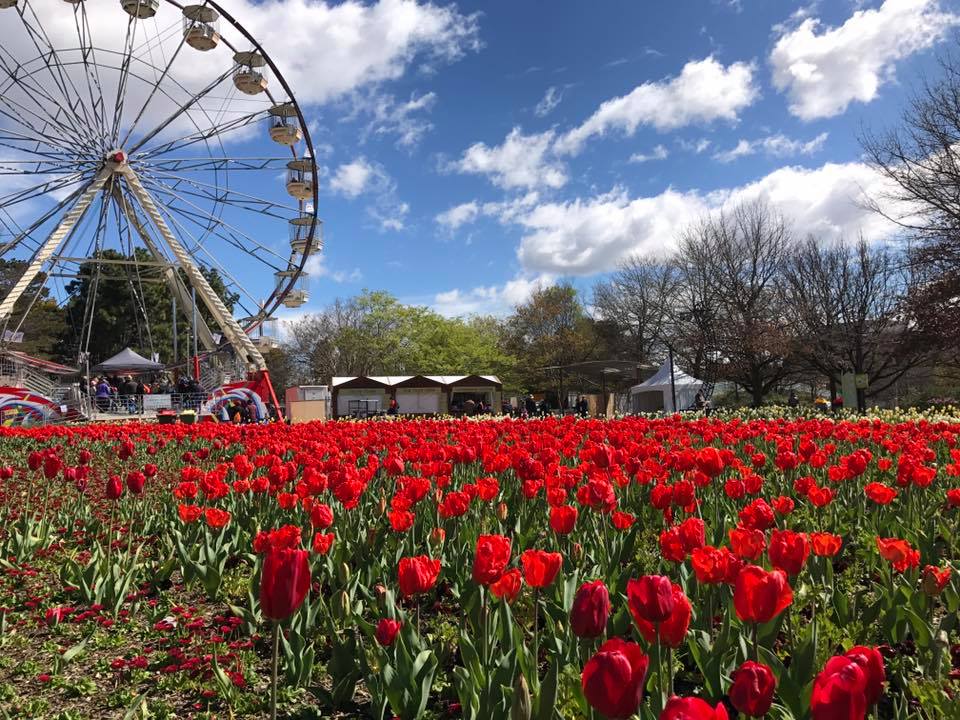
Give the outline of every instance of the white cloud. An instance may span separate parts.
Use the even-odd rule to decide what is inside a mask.
[[[692,221],[727,204],[763,197],[780,209],[791,222],[799,236],[811,233],[827,237],[854,237],[861,231],[870,239],[885,239],[896,232],[897,226],[865,208],[866,198],[880,196],[885,186],[884,181],[863,163],[827,163],[819,168],[783,167],[750,184],[706,193],[698,191],[681,192],[671,188],[655,196],[631,198],[622,187],[591,198],[540,204],[515,219],[526,231],[518,250],[518,258],[526,272],[565,275],[587,275],[610,270],[628,254],[658,252],[673,247],[678,232]]]
[[[845,111],[851,102],[869,102],[877,96],[880,86],[892,79],[896,62],[933,45],[945,37],[950,28],[960,22],[960,17],[941,10],[939,0],[886,0],[879,8],[857,11],[839,27],[822,27],[818,18],[805,17],[793,31],[785,30],[770,54],[774,86],[788,95],[792,114],[805,120],[834,116]]]
[[[435,311],[448,317],[453,317],[477,314],[505,315],[511,312],[516,305],[526,302],[536,290],[554,284],[554,278],[547,273],[535,276],[520,275],[499,286],[479,286],[468,289],[454,289],[436,294],[431,305]]]
[[[435,218],[436,222],[450,230],[455,230],[465,224],[472,223],[478,216],[480,209],[478,205],[474,200],[470,202],[463,203],[438,214]]]
[[[435,217],[435,221],[447,230],[454,231],[463,225],[472,223],[482,216],[496,218],[500,223],[505,224],[515,221],[517,217],[536,205],[540,196],[536,191],[531,191],[522,196],[499,202],[488,202],[481,204],[476,201],[472,201],[460,204],[440,213]]]
[[[547,90],[544,96],[536,106],[534,110],[535,115],[539,117],[544,117],[551,113],[560,103],[562,99],[562,91],[554,86],[550,86]]]
[[[761,153],[771,157],[783,158],[801,155],[810,155],[820,151],[829,135],[826,131],[808,141],[795,140],[780,133],[751,141],[742,138],[735,147],[729,150],[717,152],[713,155],[714,159],[724,163],[731,162],[741,157]]]
[[[352,282],[357,282],[362,279],[362,273],[359,268],[355,268],[351,271],[339,270],[332,270],[326,264],[326,256],[321,253],[316,253],[309,256],[305,264],[305,271],[309,278],[326,278],[332,280],[337,283]]]
[[[707,150],[712,144],[710,140],[705,138],[701,138],[695,142],[682,139],[677,141],[679,145],[683,150],[697,154],[701,154]]]
[[[366,141],[371,135],[379,137],[396,136],[396,146],[403,148],[412,148],[419,144],[425,134],[433,129],[433,125],[424,115],[431,111],[438,97],[433,91],[421,94],[412,93],[407,101],[401,101],[392,95],[375,91],[371,93],[358,93],[353,96],[351,113],[342,119],[345,123],[361,116],[369,117],[361,134],[361,141]]]
[[[399,200],[395,182],[381,165],[370,161],[362,155],[351,162],[339,165],[330,178],[330,190],[352,200],[362,195],[371,196],[372,200],[366,209],[367,213],[381,231],[391,230],[398,231],[403,229],[410,209],[408,204]]]
[[[557,151],[561,153],[577,154],[589,138],[616,130],[632,135],[640,125],[649,125],[661,131],[671,130],[691,124],[708,123],[714,120],[736,121],[740,110],[750,105],[759,95],[753,80],[754,67],[752,63],[737,62],[725,67],[711,56],[699,61],[689,61],[678,76],[640,85],[628,94],[604,102],[592,116],[557,141]]]
[[[500,146],[490,147],[480,141],[467,149],[460,160],[450,167],[462,173],[487,175],[494,185],[505,189],[546,187],[559,188],[567,183],[566,170],[562,163],[547,158],[554,140],[553,130],[538,134],[524,135],[520,129],[515,127]]]
[[[658,144],[651,152],[646,154],[640,153],[635,153],[629,158],[629,162],[634,163],[643,163],[653,161],[666,159],[669,155],[667,148],[663,144]]]
[[[453,6],[440,6],[416,0],[381,0],[371,3],[348,0],[336,4],[322,0],[270,0],[263,2],[248,0],[229,0],[225,5],[253,34],[276,61],[301,100],[320,103],[343,96],[357,88],[400,78],[415,61],[434,63],[455,61],[467,52],[479,49],[478,14],[463,15]]]
[[[335,171],[330,181],[330,189],[349,198],[354,198],[364,193],[378,176],[378,171],[365,157],[359,157],[351,162],[340,165]]]

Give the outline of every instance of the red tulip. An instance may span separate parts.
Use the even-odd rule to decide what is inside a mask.
[[[265,616],[277,621],[281,621],[293,615],[302,603],[309,589],[311,576],[307,551],[295,549],[273,549],[266,555],[263,565],[260,588],[260,605]]]
[[[123,495],[123,484],[120,477],[117,475],[111,475],[106,484],[105,494],[108,499],[117,500]]]
[[[199,507],[194,505],[180,504],[178,507],[178,516],[183,523],[188,524],[197,521],[202,514],[202,509]]]
[[[865,677],[865,698],[867,707],[871,707],[877,703],[883,691],[883,684],[885,680],[885,664],[882,656],[876,648],[863,646],[854,646],[843,655],[857,664],[863,672]]]
[[[786,574],[781,570],[767,571],[757,565],[748,565],[741,569],[734,586],[734,606],[737,614],[742,622],[764,623],[770,621],[791,604],[793,597],[792,589],[787,581]]]
[[[521,573],[518,569],[514,568],[504,572],[499,579],[489,585],[492,595],[511,604],[519,594],[522,584],[522,577]]]
[[[312,544],[312,549],[314,553],[320,556],[324,556],[330,551],[335,539],[335,533],[323,533],[317,532],[314,536]]]
[[[774,530],[771,534],[768,550],[768,555],[773,566],[782,570],[790,576],[797,576],[804,566],[810,551],[810,544],[805,534],[787,530]]]
[[[641,702],[645,678],[650,660],[643,652],[638,644],[614,638],[605,642],[584,666],[581,679],[583,693],[590,705],[603,715],[612,720],[620,720],[628,718],[636,712]]]
[[[489,585],[497,580],[503,573],[510,559],[511,549],[511,543],[510,539],[501,535],[480,535],[477,542],[472,574],[474,581],[482,585]]]
[[[720,549],[710,546],[694,549],[691,554],[691,564],[693,568],[698,582],[702,584],[718,584],[724,582],[726,577],[730,554],[725,548]]]
[[[811,697],[810,709],[812,720],[862,720],[865,716],[867,705],[865,694],[866,678],[864,671],[855,661],[843,656],[833,656],[826,664],[824,668],[815,679]]]
[[[549,522],[551,528],[555,533],[563,535],[568,534],[573,531],[578,517],[578,509],[572,505],[563,505],[551,508]]]
[[[641,618],[652,623],[662,622],[668,619],[673,612],[676,603],[672,584],[669,578],[664,576],[647,575],[637,579],[629,579],[627,587],[628,604],[631,612],[635,618]]]
[[[527,584],[535,588],[541,588],[549,586],[554,580],[562,565],[563,559],[561,553],[531,549],[523,552],[520,557],[524,578]]]
[[[217,508],[206,508],[204,511],[204,518],[207,525],[213,529],[221,529],[231,520],[231,514],[227,511]]]
[[[890,562],[894,570],[901,573],[910,568],[919,566],[920,554],[905,540],[894,538],[883,538],[877,537],[876,542],[880,555]]]
[[[325,529],[329,527],[333,524],[334,518],[332,510],[327,504],[319,503],[312,506],[310,510],[310,517],[312,525],[320,529]]]
[[[432,589],[435,585],[440,571],[441,563],[440,559],[432,559],[427,556],[418,556],[414,557],[401,557],[398,566],[398,583],[402,596],[408,597],[425,593]]]
[[[380,645],[387,648],[393,644],[402,625],[402,621],[384,618],[378,622],[375,633],[375,638]]]
[[[728,715],[723,703],[719,703],[715,708],[699,697],[689,697],[683,698],[674,696],[670,698],[659,716],[659,720],[728,720]]]
[[[672,583],[673,608],[670,615],[663,621],[656,623],[649,621],[639,614],[637,608],[634,603],[630,602],[630,587],[628,583],[628,607],[640,633],[649,644],[657,643],[674,648],[678,647],[684,642],[692,614],[692,609],[690,601],[685,595],[680,585]]]
[[[139,495],[143,492],[146,480],[146,477],[141,471],[129,472],[126,478],[126,485],[132,494]]]
[[[878,482],[873,482],[866,485],[864,488],[865,495],[871,500],[879,505],[887,505],[898,496],[897,490]]]
[[[757,529],[741,527],[729,529],[730,548],[736,555],[745,560],[756,560],[762,553],[766,545],[766,539],[763,531]]]
[[[951,568],[947,566],[940,568],[931,565],[927,565],[923,568],[921,585],[925,593],[929,596],[934,597],[940,595],[949,582],[951,575]]]
[[[747,660],[736,670],[732,673],[731,678],[733,682],[728,693],[731,702],[736,709],[749,717],[762,718],[770,709],[777,684],[775,677],[771,669],[766,665]]]
[[[602,580],[595,581],[582,584],[574,598],[570,613],[570,622],[571,628],[575,635],[582,638],[595,638],[601,636],[605,630],[611,609],[611,605],[608,591]]]
[[[815,555],[823,557],[833,557],[838,553],[842,545],[842,537],[825,532],[812,532],[810,535],[812,549]]]

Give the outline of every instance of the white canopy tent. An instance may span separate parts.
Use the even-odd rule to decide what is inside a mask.
[[[668,358],[652,377],[641,383],[630,388],[630,407],[632,412],[675,412],[671,388],[671,378],[670,363]],[[702,388],[704,383],[687,374],[674,364],[673,373],[673,386],[675,390],[677,409],[684,410],[692,407],[697,392]]]

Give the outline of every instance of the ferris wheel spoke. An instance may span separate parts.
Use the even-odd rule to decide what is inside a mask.
[[[54,84],[59,90],[67,106],[66,110],[73,114],[67,116],[77,133],[95,146],[96,140],[90,129],[94,124],[88,114],[87,108],[68,73],[65,72],[56,50],[51,42],[29,0],[24,0],[23,6],[18,8],[20,18],[33,44],[43,61]],[[37,29],[28,21],[26,14],[28,10],[38,25]],[[80,113],[83,114],[85,122],[77,123]]]
[[[12,241],[0,246],[0,255],[4,255],[25,240],[29,240],[38,249],[41,241],[36,240],[32,236],[37,230],[70,206],[81,196],[86,188],[82,187],[76,190],[47,211],[25,229],[20,229],[18,234]],[[0,205],[0,210],[2,210],[16,227],[19,227],[7,210]]]
[[[137,27],[139,24],[132,15],[128,20],[123,57],[120,70],[111,131],[110,130],[111,146],[115,147],[121,125],[122,113],[133,53]]]
[[[35,87],[26,87],[28,75],[17,76],[16,72],[11,70],[0,56],[0,67],[10,80],[20,88],[24,96],[30,98],[40,112],[34,110],[13,99],[7,89],[0,93],[0,101],[8,110],[0,110],[3,116],[13,121],[32,133],[38,141],[62,146],[83,147],[85,143],[75,129],[58,120],[58,116],[67,112],[53,98],[48,102],[57,109],[55,114],[51,114],[49,108],[39,101],[37,97],[49,97],[43,90]],[[62,134],[54,133],[51,138],[49,126],[57,128]],[[36,125],[42,126],[42,130],[37,130]],[[21,117],[22,113],[31,117]]]
[[[179,54],[185,43],[186,35],[183,34],[180,41],[165,66],[160,76],[136,115],[128,130],[119,145],[124,146],[129,140],[161,85],[162,81],[166,78],[170,71],[175,60]]]
[[[277,271],[289,269],[289,259],[257,241],[249,235],[223,220],[222,217],[212,214],[196,204],[183,197],[165,185],[147,178],[146,183],[152,191],[163,194],[174,199],[166,207],[188,218],[208,233],[220,238],[248,254],[256,257],[263,262],[269,262],[258,253],[266,253],[276,258],[283,264],[282,268],[270,263],[270,267]],[[237,237],[247,240],[252,247],[245,246]],[[220,227],[231,232],[229,236],[221,234]],[[189,207],[177,207],[174,202],[178,202]]]
[[[298,206],[285,205],[269,200],[235,190],[205,183],[171,173],[157,172],[151,168],[150,176],[154,178],[167,181],[171,188],[198,198],[212,201],[216,203],[227,203],[243,209],[283,220],[289,220],[290,213],[299,214],[300,210]],[[273,210],[286,211],[287,215],[278,213]],[[195,189],[184,188],[185,184]]]
[[[84,66],[84,71],[88,92],[91,102],[91,111],[102,137],[106,135],[105,115],[105,106],[103,100],[103,86],[101,81],[85,2],[74,3],[74,23],[77,35],[81,56]]]
[[[266,157],[262,158],[254,157],[241,158],[221,157],[212,157],[204,158],[199,157],[195,158],[166,158],[150,161],[150,170],[155,173],[159,171],[183,173],[184,172],[208,172],[222,170],[252,170],[257,171],[286,169],[289,159],[285,158]]]
[[[190,108],[197,104],[208,94],[218,87],[223,81],[232,76],[232,70],[228,70],[212,81],[202,90],[195,95],[153,129],[144,135],[128,152],[131,156],[146,144],[174,122],[182,115],[190,110]]]
[[[77,173],[77,164],[73,162],[35,159],[31,160],[0,160],[0,175],[48,175]]]
[[[9,208],[22,202],[63,189],[81,181],[90,176],[84,173],[78,172],[69,176],[48,181],[28,188],[20,189],[4,196],[0,196],[0,208]]]
[[[247,284],[240,282],[196,237],[176,216],[163,206],[159,206],[160,210],[171,223],[176,227],[181,236],[190,238],[194,245],[194,250],[188,250],[193,258],[201,265],[206,264],[199,261],[196,250],[202,253],[216,268],[219,273],[230,281],[229,287],[240,294],[248,297],[255,307],[259,301],[247,288]],[[242,310],[252,316],[250,308],[238,300]]]

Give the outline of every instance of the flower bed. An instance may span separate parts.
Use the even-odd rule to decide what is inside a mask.
[[[960,422],[890,414],[866,420],[760,418],[349,422],[289,426],[143,425],[0,431],[0,484],[5,518],[0,543],[0,709],[10,718],[261,717],[270,712],[273,657],[278,656],[275,704],[281,717],[520,718],[767,718],[956,718],[960,685],[960,595],[955,572],[960,538]]]

